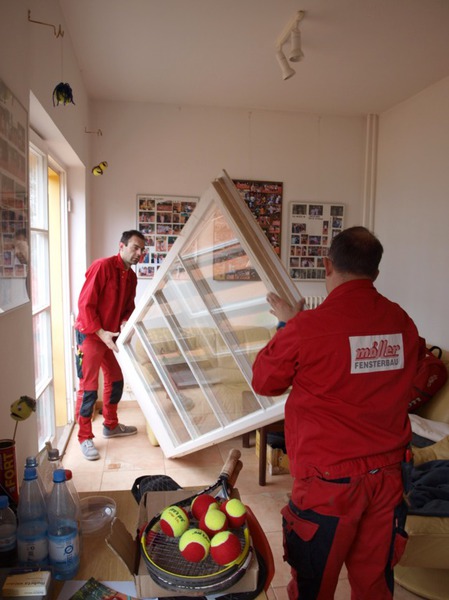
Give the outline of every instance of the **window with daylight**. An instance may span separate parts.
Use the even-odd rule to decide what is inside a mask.
[[[271,398],[255,394],[251,389],[252,363],[256,354],[273,335],[277,322],[269,312],[266,296],[272,290],[293,304],[299,300],[299,293],[269,241],[225,171],[202,196],[179,237],[166,257],[118,340],[118,358],[143,412],[166,456],[173,457],[188,453],[278,420],[282,417],[286,396]],[[224,268],[229,275],[235,268],[235,278],[216,279],[217,267],[220,263],[227,263]],[[256,273],[252,278],[239,277],[239,269]]]

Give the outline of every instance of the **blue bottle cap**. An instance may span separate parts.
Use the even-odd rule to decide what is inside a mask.
[[[24,474],[24,479],[27,480],[32,480],[37,478],[37,472],[35,467],[25,467]]]
[[[56,469],[53,474],[53,481],[54,483],[58,483],[62,482],[66,480],[66,476],[65,471],[64,469]]]
[[[5,495],[1,495],[0,498],[0,509],[4,509],[9,507],[9,500],[7,496]]]

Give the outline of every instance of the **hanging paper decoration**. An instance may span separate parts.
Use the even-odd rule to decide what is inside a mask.
[[[62,103],[65,105],[69,103],[75,104],[73,99],[73,95],[72,90],[69,84],[61,82],[54,88],[53,95],[53,105],[56,106]]]
[[[108,166],[108,162],[105,161],[101,162],[92,168],[92,173],[97,176],[102,175],[103,175],[104,171]]]

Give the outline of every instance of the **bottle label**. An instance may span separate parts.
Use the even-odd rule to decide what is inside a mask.
[[[0,537],[0,552],[5,552],[15,548],[16,544],[16,537],[15,528],[13,528],[11,532],[1,532],[3,537]]]
[[[30,540],[22,539],[18,539],[18,557],[20,562],[25,563],[39,563],[46,560],[48,555],[48,543],[46,537],[42,538],[37,538]]]
[[[51,563],[55,565],[59,564],[76,563],[79,559],[79,539],[78,532],[75,530],[66,535],[54,536],[56,535],[49,535],[49,554]]]

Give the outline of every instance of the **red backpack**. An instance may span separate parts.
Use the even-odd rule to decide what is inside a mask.
[[[420,407],[426,403],[441,389],[448,379],[448,371],[444,362],[441,360],[442,352],[441,347],[433,346],[429,348],[425,347],[425,358],[419,362],[417,371],[413,383],[409,405],[409,412],[414,412]],[[421,343],[425,346],[425,340],[420,338]]]

